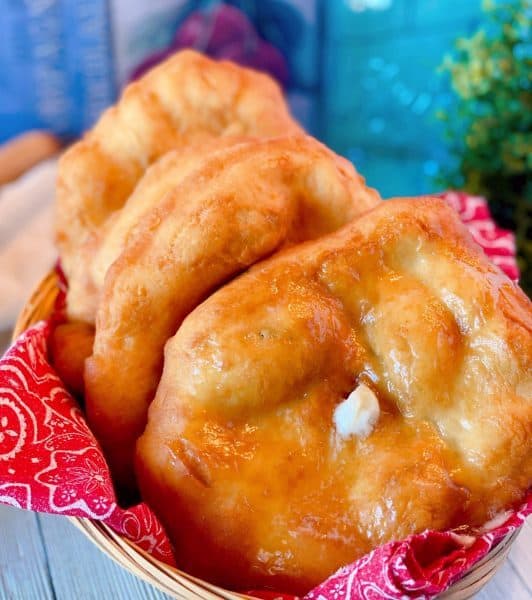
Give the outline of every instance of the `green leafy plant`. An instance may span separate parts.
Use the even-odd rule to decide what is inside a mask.
[[[471,37],[458,39],[453,53],[445,57],[441,70],[450,75],[452,86],[458,97],[453,109],[439,112],[438,117],[444,121],[455,165],[441,176],[439,182],[447,187],[461,188],[487,197],[492,213],[501,226],[513,229],[516,233],[521,274],[521,284],[530,295],[532,288],[532,41],[530,37],[530,24],[532,20],[532,0],[484,0],[485,23]]]

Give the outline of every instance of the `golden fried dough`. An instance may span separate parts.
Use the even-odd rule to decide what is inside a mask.
[[[191,50],[185,50],[176,54],[127,87],[118,103],[106,111],[91,131],[65,153],[59,164],[56,209],[56,238],[64,271],[69,281],[68,311],[71,318],[85,318],[85,298],[82,289],[77,288],[78,279],[83,279],[95,245],[92,236],[114,211],[121,208],[148,166],[171,149],[185,149],[189,144],[219,136],[268,136],[302,132],[291,117],[278,85],[266,75],[224,61],[217,62]]]
[[[201,167],[203,157],[242,143],[250,138],[220,137],[187,147],[186,152],[174,150],[167,153],[148,168],[121,210],[115,211],[90,239],[91,246],[90,253],[86,252],[87,262],[81,264],[69,281],[69,290],[71,305],[76,305],[76,315],[87,323],[94,323],[100,295],[108,268],[118,257],[124,248],[131,233],[142,226],[144,217],[159,203],[186,177]],[[84,249],[89,251],[88,244]]]
[[[133,488],[132,460],[135,441],[144,429],[147,408],[154,394],[161,374],[164,344],[176,331],[183,318],[215,288],[251,265],[286,245],[313,238],[336,229],[379,201],[376,193],[366,188],[350,164],[310,137],[293,136],[237,144],[205,157],[200,170],[195,171],[153,206],[129,235],[124,249],[107,272],[97,316],[94,353],[86,362],[85,387],[89,422],[106,452],[117,481],[124,487]]]
[[[137,475],[142,494],[160,517],[175,546],[180,568],[232,589],[264,588],[303,593],[337,569],[386,541],[424,530],[479,525],[522,498],[532,482],[532,305],[525,295],[487,260],[453,212],[442,200],[399,199],[383,203],[334,234],[273,256],[214,293],[185,319],[175,336],[166,344],[163,375],[150,410],[147,427],[137,446]]]
[[[92,354],[92,350],[94,338],[94,327],[86,323],[74,321],[58,325],[51,334],[49,345],[51,361],[57,373],[68,389],[78,397],[82,398],[84,391],[84,381],[83,376],[85,359]]]

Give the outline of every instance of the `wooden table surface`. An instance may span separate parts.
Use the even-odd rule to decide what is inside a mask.
[[[169,597],[129,573],[102,553],[77,529],[66,518],[59,516],[38,514],[0,505],[0,599],[4,600],[122,600],[162,600]],[[509,558],[492,580],[477,597],[477,600],[530,600],[532,596],[532,524],[529,520],[512,548]]]

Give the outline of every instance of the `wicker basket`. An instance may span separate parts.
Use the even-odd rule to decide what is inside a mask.
[[[248,596],[226,590],[191,576],[186,573],[162,563],[128,540],[119,536],[110,528],[102,522],[83,518],[71,517],[70,520],[101,550],[123,567],[167,594],[175,598],[190,600],[200,598],[206,600],[224,599],[229,600],[240,600]],[[459,581],[439,597],[449,600],[464,600],[472,597],[490,580],[506,558],[512,544],[519,532],[517,531],[504,539],[483,559]],[[52,312],[58,292],[58,280],[55,272],[50,272],[39,284],[22,311],[15,326],[13,337],[17,337],[25,330],[33,324],[48,317]]]

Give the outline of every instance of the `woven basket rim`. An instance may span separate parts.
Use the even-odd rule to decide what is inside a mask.
[[[182,600],[200,599],[205,600],[237,600],[250,599],[253,597],[225,589],[190,575],[155,558],[134,543],[119,535],[103,522],[82,517],[66,517],[103,552],[125,569],[169,595]],[[520,531],[520,528],[504,538],[460,579],[453,584],[437,598],[449,600],[465,600],[474,596],[494,575],[502,565]],[[48,317],[52,313],[59,290],[59,279],[55,270],[51,270],[38,284],[20,313],[13,331],[13,341],[30,326]]]

